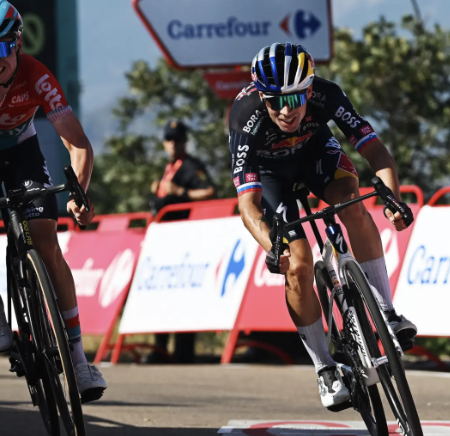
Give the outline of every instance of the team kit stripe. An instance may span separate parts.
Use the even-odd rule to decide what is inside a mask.
[[[374,141],[374,140],[378,139],[376,133],[373,132],[359,140],[355,145],[355,149],[359,152],[361,152],[363,148],[369,144],[369,143]]]
[[[245,193],[257,191],[262,191],[262,186],[261,182],[250,182],[252,183],[247,183],[242,185],[237,188],[237,191],[239,196]]]

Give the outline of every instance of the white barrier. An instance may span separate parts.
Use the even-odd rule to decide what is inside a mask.
[[[148,228],[119,329],[120,334],[142,333],[146,332],[199,331],[229,330],[233,328],[256,254],[257,244],[243,225],[239,216],[215,219],[165,223],[152,223]]]
[[[450,336],[450,324],[448,320],[450,304],[450,235],[447,231],[447,227],[450,221],[450,207],[436,207],[424,206],[420,211],[407,249],[394,298],[394,303],[408,319],[412,320],[417,325],[419,336]]]

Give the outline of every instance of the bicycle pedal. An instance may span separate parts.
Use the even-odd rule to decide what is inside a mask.
[[[339,412],[348,409],[352,407],[352,404],[350,400],[347,401],[340,404],[327,407],[328,410],[332,412]]]
[[[102,397],[105,390],[105,388],[101,387],[97,387],[99,388],[94,388],[88,389],[81,394],[81,403],[83,404],[94,401],[98,400]]]

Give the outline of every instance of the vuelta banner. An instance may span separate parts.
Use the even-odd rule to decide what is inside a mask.
[[[265,252],[259,247],[255,262],[251,272],[247,290],[243,302],[243,306],[236,326],[241,330],[284,331],[296,331],[287,310],[285,300],[284,276],[270,273],[265,264]],[[378,207],[370,210],[370,212],[380,232],[383,245],[388,273],[392,291],[395,291],[403,257],[404,257],[411,234],[413,225],[401,232],[397,232],[384,216],[382,207]],[[312,246],[314,262],[321,259],[320,250],[309,224],[303,224],[306,234]],[[325,235],[325,227],[322,221],[317,221],[321,234]],[[412,203],[411,208],[415,217],[419,210],[419,206]],[[399,311],[407,313],[402,304],[398,304]],[[349,242],[348,235],[344,226],[342,226],[347,240]]]
[[[445,232],[450,220],[450,207],[438,207],[424,206],[420,212],[404,260],[394,301],[397,306],[401,308],[402,312],[417,325],[420,336],[450,336],[450,324],[448,320],[448,309],[450,305],[450,236]]]
[[[119,329],[119,334],[154,332],[229,330],[234,326],[235,321],[254,260],[257,245],[238,217],[168,223],[151,223],[147,232]]]

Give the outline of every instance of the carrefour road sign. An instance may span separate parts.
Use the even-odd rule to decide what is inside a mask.
[[[303,44],[317,62],[328,62],[332,55],[332,29],[330,0],[133,0],[134,7],[148,29],[170,62],[175,65],[183,68],[202,67],[213,67],[237,65],[248,65],[260,49],[275,42],[289,42]]]

